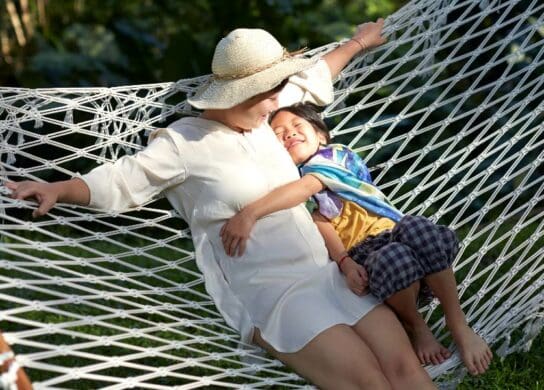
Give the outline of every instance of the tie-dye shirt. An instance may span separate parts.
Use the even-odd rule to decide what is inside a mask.
[[[344,145],[338,144],[332,144],[321,148],[305,163],[299,167],[301,175],[310,174],[315,175],[327,188],[314,196],[321,214],[331,220],[341,215],[345,202],[349,201],[354,203],[371,213],[398,222],[403,215],[374,184],[367,166],[360,156]]]

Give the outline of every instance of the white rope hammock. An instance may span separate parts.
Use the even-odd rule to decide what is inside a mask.
[[[364,156],[380,186],[405,213],[423,214],[457,230],[463,245],[454,265],[463,307],[472,326],[493,345],[500,356],[529,347],[544,325],[544,132],[544,5],[541,1],[414,0],[386,20],[387,44],[351,62],[336,83],[336,99],[326,110],[338,142],[347,143]],[[237,334],[224,323],[204,289],[202,276],[195,266],[189,231],[184,223],[163,199],[123,214],[61,204],[40,220],[30,218],[33,202],[11,200],[4,186],[0,188],[0,327],[17,352],[18,363],[26,367],[36,388],[188,389],[208,386],[250,388],[275,386],[289,388],[305,386],[305,382],[275,360],[240,348]],[[0,88],[0,178],[12,180],[59,180],[141,149],[146,132],[191,112],[184,98],[208,77],[169,83],[110,88],[42,89]],[[457,354],[441,366],[429,367],[429,372],[441,386],[460,380],[464,374]],[[452,347],[436,300],[422,310],[433,331],[446,344]],[[332,50],[333,43],[309,54]]]

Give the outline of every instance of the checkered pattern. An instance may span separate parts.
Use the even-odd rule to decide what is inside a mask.
[[[349,253],[354,260],[365,267],[369,275],[369,288],[371,293],[381,300],[385,300],[395,293],[422,279],[427,275],[441,271],[451,266],[458,252],[459,244],[456,234],[452,230],[445,226],[435,224],[425,217],[405,215],[391,231],[385,231],[376,236],[367,238],[350,249]],[[429,292],[422,289],[423,294],[422,299]]]

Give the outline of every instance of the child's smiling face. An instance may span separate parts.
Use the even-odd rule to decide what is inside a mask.
[[[271,123],[271,126],[275,134],[278,139],[288,151],[295,164],[300,164],[304,162],[317,152],[319,146],[327,143],[324,135],[320,132],[315,130],[311,123],[304,119],[287,111],[280,111],[274,117]]]

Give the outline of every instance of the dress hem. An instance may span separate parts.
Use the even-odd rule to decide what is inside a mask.
[[[276,351],[282,353],[295,353],[300,351],[309,343],[313,340],[319,335],[325,331],[337,325],[342,325],[353,326],[372,311],[379,306],[383,304],[382,302],[377,302],[377,303],[357,317],[354,321],[350,322],[341,322],[330,324],[314,332],[313,336],[303,344],[292,348],[277,348],[273,343],[268,340],[262,329],[261,329],[256,326],[254,328],[253,335],[255,334],[255,330],[258,330],[260,334],[260,337]],[[261,348],[263,348],[257,344],[253,343],[254,344]]]

